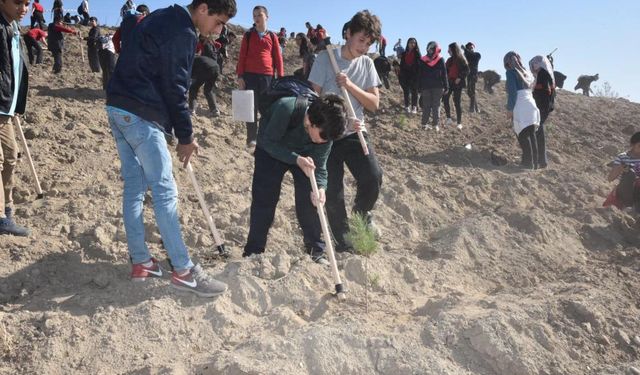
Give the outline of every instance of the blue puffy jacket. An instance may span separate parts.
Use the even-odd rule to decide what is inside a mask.
[[[187,96],[197,41],[196,30],[190,15],[181,5],[174,5],[156,11],[144,18],[133,30],[127,42],[127,48],[123,49],[107,89],[107,105],[123,109],[151,122],[155,122],[162,126],[166,132],[175,134],[181,144],[188,144],[192,142],[192,124],[187,102]]]

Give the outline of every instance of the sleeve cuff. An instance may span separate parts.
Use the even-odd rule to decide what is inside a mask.
[[[186,145],[191,144],[193,141],[193,135],[189,135],[191,136],[183,138],[178,138],[179,144]]]

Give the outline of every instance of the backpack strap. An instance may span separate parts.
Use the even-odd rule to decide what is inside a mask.
[[[307,98],[303,96],[298,96],[295,101],[294,108],[287,129],[291,129],[298,125],[304,118],[307,109],[309,105],[309,102]]]

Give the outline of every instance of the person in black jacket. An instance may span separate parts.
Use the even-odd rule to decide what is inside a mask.
[[[463,47],[464,51],[464,55],[469,65],[469,74],[467,78],[467,92],[470,102],[469,113],[479,113],[479,109],[477,104],[476,91],[476,85],[478,78],[478,70],[479,62],[481,58],[481,54],[475,51],[475,47],[474,43],[470,42]]]
[[[536,131],[537,151],[537,160],[538,168],[546,168],[548,164],[546,149],[546,139],[544,129],[544,124],[550,113],[554,110],[556,90],[555,84],[554,73],[551,62],[545,56],[539,55],[533,58],[530,62],[530,68],[535,77],[535,85],[533,91],[533,95],[536,105],[540,112],[540,125]]]
[[[422,93],[422,106],[423,111],[422,118],[422,124],[426,130],[433,129],[429,122],[430,115],[432,118],[432,123],[436,130],[439,131],[439,118],[440,104],[444,93],[448,91],[449,87],[446,68],[444,60],[440,54],[441,50],[440,46],[434,41],[430,41],[427,47],[427,54],[420,60],[419,67],[419,82]]]
[[[89,21],[89,25],[91,28],[88,35],[85,39],[87,42],[87,51],[89,64],[92,72],[97,73],[101,71],[100,67],[98,50],[99,51],[101,42],[100,41],[101,34],[98,25],[98,21],[96,17],[90,17]]]
[[[400,57],[400,65],[399,82],[403,90],[404,98],[404,105],[407,113],[417,114],[418,92],[418,62],[421,57],[421,55],[417,40],[413,37],[408,39],[405,50]]]
[[[225,284],[214,279],[198,265],[194,265],[182,237],[177,209],[178,193],[172,171],[172,161],[165,136],[175,136],[177,140],[177,155],[184,168],[190,167],[189,161],[199,147],[193,136],[192,122],[187,102],[187,94],[197,41],[197,32],[204,35],[217,34],[237,11],[235,0],[194,0],[186,7],[176,5],[156,10],[133,28],[121,53],[107,89],[107,113],[121,163],[121,173],[124,181],[123,202],[123,214],[129,252],[132,265],[131,280],[142,281],[149,277],[162,277],[162,271],[157,260],[151,256],[144,237],[143,204],[146,190],[151,189],[156,222],[173,268],[170,287],[204,297],[211,297],[223,293],[227,288]]]
[[[448,52],[451,57],[446,61],[446,65],[450,90],[443,96],[444,105],[447,118],[446,126],[452,124],[451,115],[450,104],[449,100],[452,93],[453,94],[457,120],[457,127],[460,131],[462,128],[462,120],[461,99],[462,91],[466,85],[466,78],[469,73],[469,66],[460,48],[457,43],[451,43],[448,48]]]
[[[189,107],[193,114],[195,114],[196,106],[196,100],[200,87],[204,86],[204,94],[209,106],[210,111],[213,117],[219,116],[220,112],[217,107],[215,93],[214,91],[219,74],[219,67],[215,59],[201,54],[200,56],[195,56],[192,69],[192,80],[189,92],[189,97],[188,101]]]
[[[49,24],[48,28],[47,43],[48,49],[52,54],[54,59],[53,72],[55,74],[62,72],[63,62],[63,58],[62,58],[64,46],[64,40],[63,33],[79,34],[79,31],[64,26],[61,18],[55,18],[53,23]]]
[[[100,65],[102,72],[102,78],[103,90],[107,91],[108,83],[115,69],[116,61],[115,48],[113,43],[111,34],[106,34],[108,35],[101,36],[99,42],[100,43],[98,52]]]
[[[18,114],[24,114],[26,105],[28,85],[28,71],[21,45],[19,24],[28,11],[28,0],[18,2],[7,0],[1,0],[0,5],[0,74],[1,78],[0,83],[0,189],[0,235],[28,236],[29,230],[15,223],[13,213],[13,201],[12,196],[14,181],[13,177],[18,158],[18,150],[14,130],[14,117]],[[14,66],[19,70],[20,74],[16,74]],[[17,48],[17,55],[11,52]]]

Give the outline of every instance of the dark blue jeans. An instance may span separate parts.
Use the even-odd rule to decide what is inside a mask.
[[[364,155],[357,133],[333,142],[332,149],[327,162],[328,184],[326,195],[326,206],[328,218],[334,237],[340,248],[345,246],[345,235],[348,231],[348,224],[344,193],[344,164],[349,169],[356,182],[356,196],[354,201],[353,212],[362,214],[366,214],[373,209],[378,198],[382,182],[383,173],[379,165],[371,144],[367,142],[369,149],[369,155]],[[366,131],[364,138],[368,139]]]
[[[246,123],[247,127],[247,144],[257,140],[258,124],[258,113],[259,101],[261,94],[267,90],[270,87],[273,77],[268,75],[249,73],[244,73],[243,77],[245,84],[245,90],[254,90],[254,122],[250,123]]]
[[[541,116],[541,120],[539,128],[536,132],[537,148],[538,153],[537,154],[537,161],[538,167],[544,168],[547,167],[548,162],[546,148],[546,138],[544,128],[544,124],[548,118],[549,112],[541,110],[540,112]]]
[[[258,146],[255,152],[255,164],[252,185],[252,202],[250,212],[250,227],[247,242],[245,246],[243,256],[247,256],[264,252],[269,230],[273,222],[276,208],[280,196],[282,181],[286,172],[291,172],[294,182],[296,215],[303,233],[305,249],[313,255],[324,253],[325,244],[321,237],[322,232],[317,210],[311,202],[311,187],[310,180],[298,166],[284,163],[272,157]]]

